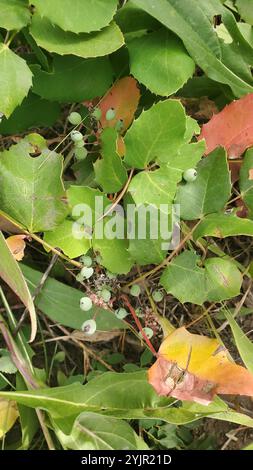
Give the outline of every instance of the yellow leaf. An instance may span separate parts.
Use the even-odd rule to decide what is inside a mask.
[[[15,422],[18,417],[18,413],[16,403],[13,401],[11,401],[0,398],[0,439],[11,429]]]

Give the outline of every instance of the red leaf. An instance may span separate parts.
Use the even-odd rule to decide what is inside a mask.
[[[216,147],[221,146],[225,147],[230,158],[236,158],[243,154],[245,150],[253,145],[253,94],[248,94],[242,98],[233,102],[225,107],[221,112],[213,116],[209,122],[203,125],[199,140],[205,138],[207,146],[206,155],[213,151]]]
[[[102,116],[100,120],[101,125],[103,128],[108,127],[115,127],[116,123],[121,119],[123,123],[122,131],[124,131],[129,127],[133,120],[139,102],[140,96],[140,91],[137,85],[137,81],[132,77],[124,77],[118,81],[102,99],[99,106],[102,112]],[[115,118],[109,121],[106,120],[106,114],[109,108],[113,108],[115,112]]]

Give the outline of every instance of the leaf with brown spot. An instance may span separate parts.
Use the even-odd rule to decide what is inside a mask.
[[[14,257],[17,261],[21,261],[22,260],[24,256],[24,251],[26,246],[25,239],[28,237],[25,235],[14,235],[7,238],[6,241],[7,244]]]
[[[159,350],[157,359],[155,363],[149,370],[148,374],[149,382],[155,389],[159,395],[173,396],[175,398],[182,400],[187,400],[208,405],[216,394],[228,394],[253,396],[253,374],[243,367],[235,364],[231,361],[228,351],[215,339],[211,339],[207,337],[189,333],[185,327],[181,327],[170,334],[163,342]]]

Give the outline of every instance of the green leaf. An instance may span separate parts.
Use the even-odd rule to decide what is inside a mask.
[[[66,31],[71,31],[77,33],[82,33],[80,32],[88,33],[92,31],[96,31],[108,25],[116,12],[118,0],[92,0],[53,0],[30,0],[30,3],[35,6],[41,17],[46,17],[53,23],[57,25]]]
[[[29,93],[28,97],[24,99],[21,105],[16,108],[12,114],[8,119],[4,119],[0,125],[0,133],[4,135],[19,133],[32,127],[36,127],[43,126],[49,127],[53,125],[59,117],[60,111],[60,106],[57,102],[52,103],[37,96],[32,93]]]
[[[31,408],[22,405],[18,405],[19,416],[22,435],[22,449],[28,450],[33,439],[39,427],[39,423],[37,415],[35,410]],[[16,390],[22,390],[26,388],[26,385],[23,378],[20,374],[16,374]]]
[[[91,412],[83,412],[74,421],[72,428],[68,429],[69,428],[68,424],[72,424],[71,418],[69,421],[64,418],[59,420],[55,420],[56,430],[57,435],[64,448],[78,450],[123,450],[121,449],[135,450],[148,449],[148,447],[142,439],[136,434],[128,423],[118,419]]]
[[[159,207],[160,204],[172,204],[174,199],[177,187],[177,183],[182,179],[182,171],[176,168],[170,168],[164,165],[163,167],[153,171],[143,171],[134,176],[129,186],[128,190],[136,204],[151,204]]]
[[[64,194],[64,187],[61,179],[62,169],[62,157],[53,151],[43,148],[40,156],[34,158],[29,154],[35,151],[33,147],[26,139],[4,151],[0,155],[0,180],[1,184],[0,197],[0,203],[1,209],[31,232],[35,232],[53,229],[62,221],[66,213],[65,205],[62,201]]]
[[[221,210],[224,207],[230,196],[231,190],[230,174],[229,171],[225,149],[218,148],[201,161],[197,168],[197,177],[195,181],[182,184],[179,188],[176,202],[180,204],[181,216],[184,220],[194,220],[202,217],[207,214]]]
[[[9,286],[13,291],[20,299],[24,304],[28,310],[30,315],[32,331],[31,332],[31,341],[36,337],[37,324],[36,313],[32,299],[26,283],[19,266],[8,247],[2,234],[0,231],[0,250],[1,254],[0,261],[0,276]]]
[[[185,424],[206,417],[231,421],[252,427],[253,419],[245,415],[234,412],[221,400],[217,399],[207,407],[186,402],[182,407],[172,407],[173,400],[166,397],[159,397],[147,382],[146,371],[140,371],[131,373],[117,373],[111,372],[105,373],[95,378],[83,386],[77,383],[68,386],[21,392],[10,391],[6,392],[0,392],[1,397],[15,400],[19,403],[32,407],[37,407],[48,410],[55,419],[72,417],[73,421],[81,412],[93,412],[124,419],[159,419],[174,424]]]
[[[126,152],[125,163],[130,166],[136,168],[143,169],[152,161],[158,160],[166,162],[171,153],[176,153],[183,143],[186,126],[186,117],[184,108],[178,100],[167,100],[154,105],[148,110],[143,112],[137,120],[135,120],[125,137]]]
[[[211,214],[205,217],[200,223],[197,227],[193,235],[195,241],[202,237],[209,236],[220,238],[225,238],[231,236],[237,236],[242,235],[249,236],[253,236],[253,221],[248,219],[238,217],[233,214],[224,214],[219,213],[215,214]]]
[[[154,93],[164,96],[168,96],[180,89],[193,74],[195,69],[195,64],[186,51],[183,44],[179,38],[164,28],[163,29],[147,34],[128,43],[128,47],[130,58],[130,70],[133,76],[150,90]]]
[[[93,249],[98,252],[102,258],[101,264],[109,270],[110,272],[120,274],[125,274],[129,272],[134,264],[129,252],[128,251],[128,246],[129,244],[127,240],[118,238],[110,239],[105,237],[101,239],[93,237]]]
[[[44,240],[54,248],[59,248],[71,259],[75,258],[84,254],[90,249],[91,243],[89,239],[83,238],[80,240],[74,237],[72,232],[73,226],[73,221],[69,220],[64,220],[61,224],[56,227],[53,231],[49,231],[44,234]]]
[[[206,260],[204,268],[197,265],[200,263],[200,257],[191,251],[185,251],[171,261],[169,265],[164,270],[160,280],[161,285],[165,288],[167,292],[179,299],[181,303],[190,302],[201,306],[206,301],[219,301],[228,299],[236,296],[240,293],[240,289],[242,282],[242,276],[236,265],[232,261],[219,258],[210,258]]]
[[[7,45],[0,43],[0,68],[1,72],[0,77],[0,112],[4,114],[8,118],[17,106],[20,105],[23,100],[28,93],[29,90],[32,85],[32,74],[28,66],[24,60],[9,49]]]
[[[38,64],[30,66],[34,74],[33,83],[33,92],[46,99],[51,101],[68,102],[77,102],[92,99],[98,96],[103,96],[110,86],[113,80],[112,69],[108,58],[104,57],[92,59],[85,59],[73,56],[62,56],[54,55],[52,65],[52,70],[49,72],[42,70]]]
[[[30,22],[30,14],[29,9],[28,0],[0,0],[0,27],[9,30],[20,30]]]
[[[17,371],[17,369],[15,365],[12,360],[9,352],[5,350],[0,350],[0,372],[10,374],[15,374]]]
[[[85,58],[95,57],[108,55],[121,47],[124,43],[124,39],[120,30],[116,24],[112,23],[100,31],[88,34],[86,33],[77,34],[70,32],[66,32],[51,23],[45,18],[41,19],[37,13],[33,17],[30,31],[37,44],[50,52],[54,52],[61,55],[67,55],[71,54]]]
[[[253,87],[248,84],[222,63],[220,47],[218,37],[211,25],[202,6],[195,0],[189,0],[186,2],[180,2],[177,0],[157,0],[154,4],[154,0],[134,0],[134,4],[147,12],[180,37],[189,53],[196,63],[203,69],[207,76],[216,81],[229,85],[237,97],[253,91]],[[234,32],[236,24],[234,19],[224,13],[225,9],[220,12],[224,14]]]
[[[38,308],[53,321],[74,329],[81,330],[82,324],[89,319],[96,315],[97,331],[107,331],[127,328],[126,325],[123,321],[117,319],[115,315],[111,312],[94,306],[90,311],[85,312],[80,309],[80,299],[84,296],[82,291],[71,287],[54,279],[49,277],[47,280],[40,293],[35,299],[35,303]],[[34,293],[36,288],[40,282],[43,275],[42,273],[22,264],[21,267],[31,293]]]
[[[207,289],[208,293],[207,298],[210,301],[219,301],[224,300],[235,297],[240,294],[240,290],[243,278],[242,279],[242,275],[234,262],[224,259],[214,257],[216,258],[210,258],[205,261],[205,267],[207,282]]]
[[[236,0],[236,5],[238,9],[240,15],[245,22],[250,24],[253,25],[253,14],[252,1],[250,0]]]
[[[253,149],[249,149],[246,153],[244,157],[242,167],[241,165],[239,184],[242,198],[249,210],[251,218],[253,215],[253,179],[250,179],[250,169],[252,172],[253,168]]]
[[[181,303],[190,302],[198,305],[202,305],[206,299],[206,294],[205,271],[197,265],[199,258],[193,251],[185,251],[174,259],[171,262],[168,267],[164,270],[159,283],[164,287],[166,291],[178,299]]]
[[[223,312],[231,328],[236,345],[239,352],[240,356],[248,370],[253,374],[253,345],[247,336],[234,319],[234,318],[228,310],[224,309]]]
[[[124,34],[141,31],[141,32],[146,31],[152,31],[160,28],[160,24],[155,19],[140,8],[136,7],[132,0],[128,0],[123,7],[118,10],[115,16],[115,20]]]
[[[117,152],[117,142],[118,134],[115,129],[111,128],[107,128],[102,132],[101,137],[101,151],[102,159],[96,161],[94,165],[95,177],[97,183],[102,187],[104,192],[108,193],[112,193],[117,192],[122,188],[127,180],[127,173],[125,168],[120,157]]]

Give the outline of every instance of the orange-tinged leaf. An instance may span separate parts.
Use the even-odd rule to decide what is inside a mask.
[[[209,122],[203,125],[199,140],[205,138],[207,146],[206,155],[213,151],[216,147],[221,146],[225,147],[230,158],[236,158],[243,154],[245,150],[253,145],[253,94],[248,94],[242,98],[233,102],[228,105],[219,113],[213,116]]]
[[[181,400],[189,400],[204,404],[210,403],[215,394],[233,394],[253,396],[253,374],[243,367],[235,364],[230,360],[228,352],[216,339],[211,339],[207,337],[189,333],[183,326],[171,333],[164,341],[159,349],[157,361],[149,370],[149,381],[160,395],[170,395]]]
[[[99,103],[99,108],[101,109],[102,115],[100,121],[102,128],[111,127],[115,127],[115,126],[119,120],[122,120],[122,131],[125,131],[130,125],[134,119],[134,115],[137,109],[140,97],[140,91],[137,85],[137,81],[132,77],[124,77],[115,83],[114,85]],[[115,118],[110,121],[106,120],[106,115],[107,111],[112,108],[113,108],[115,112]]]
[[[249,180],[253,180],[253,169],[250,169],[249,172]]]
[[[119,135],[117,141],[117,152],[120,157],[124,157],[125,156],[125,152],[126,148],[125,147],[125,143],[123,137]]]
[[[6,241],[7,244],[14,257],[17,261],[21,261],[22,260],[24,256],[24,252],[26,245],[25,241],[26,237],[26,235],[14,235],[7,238]]]

